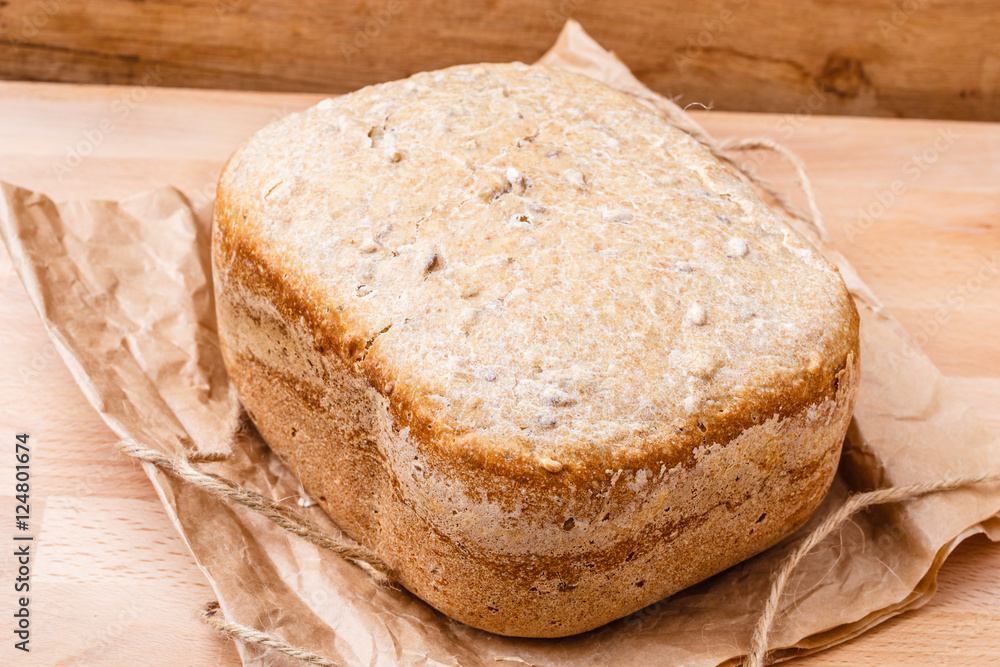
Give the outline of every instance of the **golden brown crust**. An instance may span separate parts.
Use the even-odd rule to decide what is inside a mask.
[[[213,245],[220,333],[226,364],[248,410],[267,442],[286,459],[308,490],[349,533],[375,548],[411,591],[457,619],[504,635],[557,636],[583,631],[628,613],[766,548],[805,520],[829,487],[857,385],[857,314],[836,271],[698,146],[625,97],[579,76],[513,64],[457,68],[368,89],[264,129],[235,154],[220,180]],[[580,98],[594,105],[580,116],[572,100]],[[454,122],[452,132],[438,132],[436,122]]]

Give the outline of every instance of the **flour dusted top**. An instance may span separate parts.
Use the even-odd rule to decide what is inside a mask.
[[[303,324],[337,332],[340,355],[350,360],[390,402],[403,423],[418,425],[434,438],[496,457],[532,456],[554,474],[582,456],[654,453],[678,461],[700,444],[727,443],[744,429],[778,414],[787,415],[829,397],[856,337],[857,316],[838,272],[700,145],[627,96],[587,78],[548,68],[506,64],[462,66],[363,89],[270,124],[246,143],[231,159],[220,182],[220,205],[234,212],[224,233],[306,305]]]

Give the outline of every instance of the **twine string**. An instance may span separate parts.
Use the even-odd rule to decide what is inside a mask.
[[[215,494],[244,506],[262,515],[284,529],[313,544],[356,564],[366,571],[379,585],[392,585],[392,578],[388,569],[382,561],[370,551],[361,546],[326,533],[287,507],[217,475],[197,469],[192,463],[192,459],[183,457],[171,458],[163,453],[130,440],[123,440],[116,445],[119,452],[153,464],[162,470],[201,487]]]
[[[781,600],[791,575],[807,554],[860,510],[876,505],[911,500],[942,491],[954,490],[965,487],[988,482],[1000,482],[1000,473],[993,472],[974,475],[955,476],[942,480],[886,488],[852,495],[834,512],[802,540],[780,566],[776,574],[772,576],[771,587],[767,601],[753,632],[751,647],[744,664],[748,667],[762,667],[769,658],[768,643],[781,606]]]
[[[322,667],[342,667],[340,664],[314,652],[304,649],[295,647],[276,635],[259,631],[251,627],[226,619],[220,612],[219,602],[212,601],[199,611],[199,619],[217,631],[230,637],[247,643],[267,646],[293,658],[300,660],[308,664],[318,665]]]
[[[754,137],[740,140],[730,139],[719,142],[713,153],[720,152],[726,155],[725,159],[772,197],[786,210],[796,217],[810,224],[821,241],[825,243],[830,239],[822,214],[819,209],[814,189],[801,159],[787,147],[766,137]],[[780,156],[793,168],[798,184],[806,199],[808,214],[802,211],[782,192],[760,176],[728,157],[729,151],[753,151],[751,150],[770,151]]]

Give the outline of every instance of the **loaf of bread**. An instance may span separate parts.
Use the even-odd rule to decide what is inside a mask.
[[[453,619],[503,635],[549,638],[578,633],[622,617],[764,550],[800,526],[815,509],[832,481],[858,384],[858,316],[838,271],[696,142],[626,95],[579,75],[533,66],[506,64],[455,67],[361,90],[272,123],[247,141],[231,158],[220,179],[212,243],[219,330],[226,366],[252,421],[313,497],[346,532],[375,551],[407,589]]]

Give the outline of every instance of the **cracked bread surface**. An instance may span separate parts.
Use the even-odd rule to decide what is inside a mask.
[[[285,458],[307,489],[345,530],[377,551],[407,588],[454,618],[503,635],[559,636],[594,628],[683,588],[771,545],[806,520],[829,486],[857,391],[857,313],[837,270],[697,143],[624,94],[581,76],[543,67],[509,64],[461,66],[364,89],[270,124],[235,152],[220,178],[212,247],[223,354],[241,398],[266,441]]]

